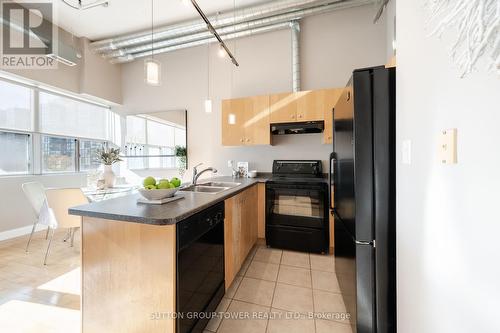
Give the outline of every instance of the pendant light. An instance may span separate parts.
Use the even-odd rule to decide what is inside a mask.
[[[207,43],[207,98],[204,103],[205,111],[207,113],[212,113],[212,101],[210,97],[210,43]]]
[[[153,17],[154,13],[153,2],[155,0],[151,0],[151,58],[145,60],[144,66],[145,70],[145,82],[149,85],[153,86],[157,86],[161,85],[161,63],[157,60],[154,59],[154,47],[153,30],[154,26]]]

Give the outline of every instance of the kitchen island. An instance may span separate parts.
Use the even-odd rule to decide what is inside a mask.
[[[95,333],[104,332],[176,332],[176,323],[175,316],[178,302],[177,287],[178,265],[177,226],[223,201],[225,207],[224,230],[224,273],[227,288],[258,237],[263,237],[264,213],[264,178],[247,179],[243,178],[237,180],[240,185],[216,194],[185,192],[178,192],[185,198],[163,205],[150,205],[137,203],[138,193],[127,196],[70,208],[70,214],[82,216],[81,268],[82,272],[81,308],[82,312],[82,331]],[[235,181],[229,177],[218,177],[216,181]]]

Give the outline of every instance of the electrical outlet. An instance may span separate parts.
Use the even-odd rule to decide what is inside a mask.
[[[411,151],[412,145],[412,141],[410,140],[403,140],[402,145],[402,152],[401,150],[402,156],[402,163],[408,165],[410,165],[411,164],[412,150]]]

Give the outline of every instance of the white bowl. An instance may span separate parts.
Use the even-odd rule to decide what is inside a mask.
[[[150,190],[142,188],[141,189],[140,187],[139,192],[145,199],[150,200],[162,200],[162,199],[174,196],[175,194],[179,189],[180,188],[162,189],[156,189]]]
[[[255,178],[257,175],[257,170],[250,170],[252,171],[248,171],[248,177],[253,178]]]

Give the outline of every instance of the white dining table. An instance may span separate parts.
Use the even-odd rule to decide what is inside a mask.
[[[114,198],[125,196],[137,192],[138,187],[140,186],[127,184],[117,185],[111,188],[102,189],[98,189],[94,187],[88,187],[82,188],[84,195],[92,202],[96,202]]]

